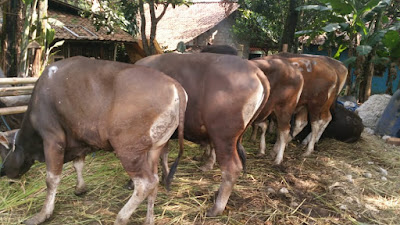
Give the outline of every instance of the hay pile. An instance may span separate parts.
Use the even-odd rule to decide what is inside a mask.
[[[316,152],[309,158],[300,158],[300,151],[304,150],[301,145],[294,143],[289,144],[282,167],[272,167],[270,157],[257,157],[257,144],[245,142],[244,145],[248,153],[248,173],[240,177],[229,200],[223,215],[215,218],[205,218],[206,210],[211,207],[220,183],[221,172],[218,168],[203,174],[198,168],[201,164],[192,158],[196,155],[202,155],[197,145],[186,142],[184,158],[181,162],[170,192],[166,192],[164,187],[160,186],[155,207],[156,224],[363,224],[397,224],[400,217],[400,148],[385,144],[379,137],[363,134],[359,143],[347,144],[330,139],[323,140],[317,145]],[[128,199],[132,192],[124,188],[128,177],[113,154],[99,151],[94,157],[88,155],[84,175],[89,191],[85,196],[78,197],[73,194],[76,176],[70,162],[65,165],[62,179],[56,199],[56,205],[53,216],[46,224],[112,224],[118,212]],[[9,185],[10,179],[0,179],[0,224],[16,224],[30,217],[41,209],[45,196],[45,169],[43,164],[37,163],[22,179]],[[141,224],[145,220],[146,206],[144,202],[131,218],[131,224]],[[271,149],[272,143],[267,147]]]

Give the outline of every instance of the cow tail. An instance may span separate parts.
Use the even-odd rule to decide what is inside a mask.
[[[183,154],[184,146],[184,127],[185,113],[187,105],[187,95],[183,88],[180,84],[177,84],[176,87],[178,91],[179,101],[179,118],[178,131],[178,135],[179,151],[178,156],[175,160],[170,169],[170,171],[167,177],[166,182],[166,188],[169,192],[170,188],[171,183],[177,168],[179,162]]]
[[[258,69],[257,73],[256,73],[258,78],[262,85],[264,90],[263,93],[264,97],[261,104],[252,118],[246,126],[246,128],[243,133],[239,136],[237,143],[237,152],[239,156],[242,163],[243,169],[243,173],[246,174],[246,153],[244,148],[241,143],[242,142],[243,136],[248,127],[254,122],[265,106],[269,97],[270,93],[270,85],[268,79],[260,69]]]

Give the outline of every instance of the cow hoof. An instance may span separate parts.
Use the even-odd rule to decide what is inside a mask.
[[[202,156],[197,156],[197,155],[193,157],[193,160],[196,161],[202,161],[203,156],[202,158]]]
[[[220,214],[222,214],[222,212],[218,212],[215,208],[216,207],[213,207],[207,211],[206,216],[207,217],[215,217]]]
[[[281,172],[285,172],[286,171],[286,167],[285,167],[281,164],[273,164],[272,167],[273,168],[276,170]]]
[[[257,157],[264,157],[265,155],[265,153],[259,152],[257,155]]]
[[[129,180],[125,186],[126,189],[130,190],[134,190],[134,184],[132,180]]]
[[[276,159],[273,163],[274,166],[281,166],[282,160],[277,161]]]
[[[209,171],[213,169],[213,165],[206,164],[198,168],[202,171],[205,172]]]
[[[309,157],[311,154],[311,152],[304,152],[306,153],[302,154],[302,157]]]
[[[50,215],[48,216],[42,216],[42,214],[36,214],[36,215],[29,219],[24,221],[23,223],[27,225],[35,225],[43,223],[46,219],[50,217]]]
[[[81,189],[76,189],[74,192],[75,195],[77,196],[81,196],[87,193],[87,189],[85,188],[79,188]]]

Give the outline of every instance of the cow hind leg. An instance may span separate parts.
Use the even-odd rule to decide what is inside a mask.
[[[225,208],[234,185],[239,175],[243,168],[242,163],[237,153],[236,145],[237,141],[237,138],[229,142],[225,139],[220,139],[213,136],[213,141],[215,148],[216,153],[216,157],[221,169],[222,173],[222,180],[215,203],[212,208],[207,211],[207,216],[212,217],[222,214]]]
[[[34,225],[42,223],[51,216],[54,210],[55,202],[56,191],[61,179],[61,174],[63,165],[64,157],[64,148],[61,142],[50,141],[44,140],[44,149],[47,169],[46,174],[46,179],[47,193],[45,201],[43,206],[40,212],[31,218],[23,222],[28,225]],[[53,140],[50,136],[49,140]]]
[[[170,170],[169,169],[168,161],[169,149],[169,143],[168,141],[164,147],[163,147],[161,155],[161,159],[162,173],[162,181],[163,185],[166,185],[167,183],[167,178]]]
[[[294,127],[292,127],[292,132],[290,136],[289,137],[288,142],[289,142],[301,132],[308,123],[307,113],[307,109],[304,107],[297,112],[295,116]]]
[[[154,224],[153,211],[155,197],[157,193],[158,176],[156,174],[152,179],[148,177],[136,177],[132,179],[134,185],[134,189],[133,193],[131,197],[121,210],[120,210],[114,223],[116,225],[123,225],[127,224],[131,216],[136,209],[141,203],[145,199],[149,196],[149,200],[148,204],[152,206],[150,207],[148,206],[147,216],[152,218],[146,218],[146,223],[151,222],[148,224]],[[148,211],[151,210],[151,212]]]
[[[258,130],[258,126],[256,125],[259,125],[254,122],[251,126],[252,126],[252,131],[250,137],[250,141],[255,142],[256,142],[257,134]]]
[[[216,158],[215,149],[209,144],[205,146],[203,146],[205,149],[205,159],[204,163],[200,168],[201,172],[202,170],[203,172],[212,170],[214,165],[216,161]]]
[[[258,125],[261,129],[260,144],[259,153],[260,155],[264,155],[266,150],[266,134],[268,126],[268,125],[267,121],[263,121],[265,122],[258,123]]]
[[[277,117],[277,123],[278,129],[277,140],[273,148],[273,152],[277,153],[276,154],[274,164],[277,165],[281,164],[283,157],[284,152],[289,139],[290,123],[290,117],[291,117],[290,113],[279,111]]]
[[[128,223],[131,216],[136,209],[142,202],[146,198],[148,199],[147,214],[145,224],[154,224],[154,205],[157,193],[157,188],[159,180],[157,172],[158,172],[158,164],[159,158],[165,144],[160,146],[150,148],[150,150],[144,153],[140,156],[138,156],[133,159],[128,155],[120,154],[120,150],[116,150],[117,154],[119,157],[123,166],[127,172],[131,177],[134,188],[133,193],[131,197],[121,210],[120,210],[114,223],[116,225],[124,225]],[[136,168],[135,171],[132,171],[128,168]]]
[[[307,151],[302,155],[306,157],[310,155],[314,150],[315,145],[328,125],[332,118],[330,113],[331,112],[327,111],[321,113],[318,120],[312,120],[311,125],[312,131],[303,142],[304,146],[308,142]]]
[[[331,121],[332,120],[332,116],[330,112],[328,111],[324,113],[321,116],[322,119],[324,124],[322,126],[319,132],[318,133],[316,141],[317,142],[319,141],[323,133]]]
[[[77,183],[75,189],[74,194],[78,196],[86,193],[87,192],[86,185],[84,181],[82,173],[84,165],[85,156],[81,156],[75,159],[74,158],[73,165],[75,170],[77,174]]]

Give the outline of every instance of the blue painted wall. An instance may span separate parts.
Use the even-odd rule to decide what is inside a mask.
[[[386,84],[388,76],[388,70],[387,68],[382,77],[378,76],[374,76],[372,82],[372,91],[371,89],[372,94],[379,94],[386,93],[387,88]],[[328,55],[327,51],[325,50],[318,50],[318,46],[312,45],[308,46],[310,47],[305,47],[303,51],[304,54],[324,55]],[[392,89],[394,93],[399,87],[398,86],[398,85],[400,81],[400,70],[398,67],[397,69],[397,75],[396,79],[392,82]],[[347,51],[344,51],[340,56],[340,61],[343,61],[347,59],[348,55],[347,56]],[[352,75],[352,83],[356,82],[355,81],[355,77],[356,76]],[[333,51],[334,55],[335,51]],[[353,75],[353,70],[352,73]]]

